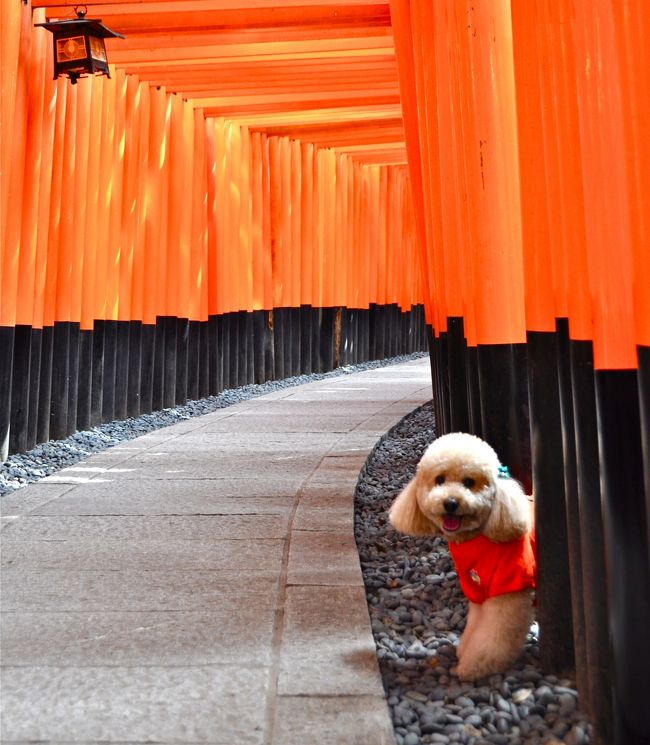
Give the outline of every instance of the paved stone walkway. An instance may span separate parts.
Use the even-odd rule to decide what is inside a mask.
[[[400,418],[431,397],[430,363],[424,359],[285,389],[146,435],[101,453],[2,499],[2,742],[133,743],[151,742],[282,745],[390,745],[393,737],[375,655],[353,529],[353,494],[359,471],[378,438]]]

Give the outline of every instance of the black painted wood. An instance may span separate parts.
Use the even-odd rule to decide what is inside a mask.
[[[221,379],[220,380],[220,391],[231,387],[230,374],[230,342],[229,319],[229,313],[219,317],[219,346],[220,368]]]
[[[105,322],[102,320],[95,320],[93,327],[92,366],[91,376],[92,380],[91,389],[91,405],[90,420],[91,426],[98,426],[102,421],[103,387],[104,365],[104,348]]]
[[[188,373],[189,330],[189,319],[185,318],[176,318],[176,360],[174,405],[182,405],[187,401]]]
[[[571,597],[571,608],[573,623],[573,641],[577,684],[581,699],[581,705],[586,711],[591,712],[590,680],[587,657],[582,559],[580,524],[574,420],[571,379],[569,327],[567,319],[556,319],[556,332],[560,417],[562,434],[562,448],[564,468],[564,484]]]
[[[482,429],[484,438],[495,448],[503,463],[509,467],[510,471],[523,485],[526,491],[530,493],[532,482],[526,360],[526,345],[521,344],[478,345],[478,363]]]
[[[152,392],[152,411],[159,411],[164,407],[165,373],[165,367],[166,323],[165,317],[157,316],[154,331],[154,345],[153,354],[154,360],[153,369]]]
[[[584,603],[587,664],[590,678],[589,691],[590,714],[594,727],[595,745],[613,745],[612,680],[613,676],[610,655],[607,576],[604,547],[604,531],[601,502],[600,465],[592,345],[586,341],[571,341],[569,345],[576,458],[576,478],[579,510],[582,562],[582,586]]]
[[[310,322],[312,331],[311,350],[311,369],[313,373],[321,372],[320,367],[321,362],[320,357],[320,339],[321,331],[322,309],[314,307],[311,310]]]
[[[274,369],[273,375],[276,380],[286,377],[284,367],[284,335],[283,316],[282,309],[278,308],[274,308],[272,312],[273,355]]]
[[[638,346],[638,381],[640,412],[640,420],[642,439],[644,474],[644,481],[646,505],[646,516],[650,526],[650,346]]]
[[[225,317],[227,333],[228,352],[227,361],[228,359],[227,372],[228,377],[227,384],[224,380],[225,387],[230,389],[239,386],[239,355],[238,332],[238,322],[237,313],[233,312],[226,315]],[[226,374],[225,360],[224,362],[224,374]]]
[[[151,323],[143,323],[140,327],[140,414],[150,414],[153,410],[154,366],[155,362],[154,358],[156,346],[156,326]]]
[[[265,380],[272,380],[274,376],[274,369],[275,365],[274,360],[274,345],[272,325],[272,311],[263,311],[264,317],[264,360]]]
[[[79,379],[79,359],[80,327],[80,323],[71,323],[69,337],[69,358],[68,373],[69,377],[68,388],[68,404],[67,427],[67,435],[71,434],[78,430],[77,423],[77,411]]]
[[[176,394],[177,354],[177,317],[163,317],[164,339],[164,361],[163,408],[173,408],[176,403]]]
[[[129,322],[123,321],[116,321],[116,347],[115,380],[115,402],[114,417],[118,420],[122,420],[127,418],[127,401],[128,395],[130,328]]]
[[[77,415],[77,429],[81,431],[88,430],[91,426],[93,371],[93,339],[94,333],[92,330],[82,329],[79,335],[79,349]]]
[[[31,335],[30,368],[29,397],[28,409],[29,411],[26,450],[32,449],[38,442],[38,429],[39,401],[41,366],[43,335],[43,330],[32,328]]]
[[[221,389],[220,384],[222,377],[220,370],[222,361],[222,357],[219,353],[219,316],[213,315],[208,318],[208,367],[209,389],[210,395],[217,395]]]
[[[27,448],[29,409],[30,375],[31,341],[31,326],[25,325],[16,325],[14,329],[14,336],[11,393],[11,409],[9,435],[9,453],[15,453],[24,452]]]
[[[116,382],[117,366],[118,344],[118,321],[105,321],[104,336],[104,364],[103,387],[102,416],[102,421],[107,422],[116,419]]]
[[[447,322],[447,360],[450,418],[450,424],[452,431],[468,432],[469,428],[469,411],[467,389],[466,343],[464,333],[464,326],[463,319],[459,317],[448,317]]]
[[[302,342],[301,335],[301,327],[300,308],[290,308],[290,342],[289,346],[291,357],[291,376],[297,376],[301,374],[301,346]]]
[[[50,422],[50,438],[56,440],[64,438],[68,433],[67,423],[68,417],[69,364],[70,360],[70,330],[71,324],[67,322],[58,322],[54,324],[53,344]]]
[[[388,332],[389,353],[392,358],[405,352],[408,348],[408,328],[403,322],[402,314],[397,304],[390,305],[390,320]]]
[[[197,400],[199,397],[200,356],[200,329],[202,324],[197,321],[189,321],[188,336],[188,353],[187,376],[187,400]]]
[[[9,448],[11,413],[11,395],[13,360],[14,337],[15,331],[14,326],[0,326],[0,358],[2,362],[0,366],[0,460],[4,462],[9,454]]]
[[[436,339],[436,357],[438,394],[439,400],[439,416],[443,432],[448,433],[452,431],[452,426],[450,400],[449,379],[447,368],[449,355],[448,348],[448,337],[447,332],[441,332]]]
[[[426,340],[422,306],[415,307],[405,314],[394,304],[365,310],[341,308],[282,308],[271,311],[240,312],[211,317],[207,322],[192,322],[182,319],[159,317],[154,325],[144,326],[139,322],[96,321],[93,330],[80,332],[78,324],[57,324],[56,328],[26,331],[25,339],[14,340],[16,332],[12,329],[11,359],[15,343],[23,358],[14,375],[14,415],[19,420],[26,415],[27,435],[16,424],[12,436],[21,440],[12,446],[21,450],[54,437],[49,430],[53,423],[58,437],[108,421],[173,406],[186,400],[217,393],[225,388],[310,372],[333,370],[336,366],[415,351],[419,336]],[[5,382],[5,397],[12,385]],[[11,400],[6,413],[11,421]]]
[[[343,325],[342,310],[340,307],[335,307],[333,315],[332,354],[332,363],[333,369],[338,368],[341,364],[341,354],[342,338],[344,331],[342,327]]]
[[[154,324],[142,324],[140,331],[140,414],[151,413],[153,409],[154,367],[155,362],[154,358],[155,350],[156,328]]]
[[[246,357],[246,383],[251,384],[255,382],[255,335],[254,312],[246,312],[244,317],[245,321],[245,329],[247,356]]]
[[[248,377],[248,371],[249,341],[247,331],[247,314],[244,310],[235,314],[236,343],[237,347],[238,369],[237,386],[244,386],[249,382]]]
[[[292,344],[293,340],[291,334],[291,316],[292,308],[280,308],[282,321],[281,323],[283,330],[282,353],[284,368],[284,377],[291,377],[292,373]]]
[[[140,402],[141,396],[142,334],[142,323],[139,321],[131,321],[129,324],[129,343],[128,366],[127,393],[127,415],[130,417],[136,417],[140,415],[141,411],[141,406]]]
[[[209,324],[208,320],[198,323],[198,353],[199,357],[198,362],[198,398],[200,399],[209,396],[210,384],[210,376],[209,335]]]
[[[45,326],[42,331],[41,352],[41,359],[39,383],[39,406],[37,416],[37,434],[36,438],[38,443],[47,442],[50,438],[50,418],[52,383],[53,345],[54,337],[54,330],[52,326]]]
[[[557,344],[555,333],[528,332],[528,362],[531,432],[533,490],[535,502],[537,545],[537,618],[540,629],[540,659],[543,667],[556,673],[565,674],[574,669],[574,660],[571,591],[569,568],[567,521],[565,495],[563,449],[558,377]]]
[[[352,364],[358,364],[362,358],[362,347],[360,339],[360,318],[362,314],[361,310],[355,308],[350,311],[351,323],[351,331],[350,354],[349,358]]]
[[[334,358],[334,344],[333,346],[335,312],[335,308],[322,308],[319,346],[320,360],[319,368],[321,372],[327,372],[333,370]]]
[[[299,310],[300,338],[300,371],[308,375],[312,370],[312,335],[311,318],[312,310],[310,306],[302,305]]]
[[[606,560],[608,581],[610,632],[614,661],[614,741],[616,745],[646,745],[650,740],[650,674],[650,591],[650,566],[648,560],[648,521],[644,491],[644,472],[637,371],[633,370],[608,370],[595,373]]]
[[[466,377],[468,408],[469,432],[481,437],[483,437],[478,366],[478,350],[476,346],[466,348]]]

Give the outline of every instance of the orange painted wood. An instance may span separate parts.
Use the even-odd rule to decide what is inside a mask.
[[[290,192],[289,197],[291,229],[291,254],[289,267],[291,276],[290,284],[291,286],[290,301],[291,307],[299,307],[301,303],[301,255],[304,250],[301,239],[302,235],[302,212],[301,208],[302,194],[302,154],[300,141],[291,139],[289,143],[290,151]]]
[[[216,121],[212,119],[205,119],[205,130],[206,154],[208,171],[207,178],[207,243],[208,265],[208,315],[215,315],[218,311],[218,244],[217,218],[218,210],[217,167]]]
[[[125,113],[125,104],[127,84],[125,75],[116,68],[112,74],[112,79],[106,87],[108,98],[108,120],[106,172],[108,176],[106,199],[108,213],[107,218],[106,281],[106,303],[104,319],[109,320],[118,320],[120,300],[120,264],[123,235],[121,222],[122,214],[122,196],[124,179]]]
[[[192,115],[191,134],[193,138],[194,158],[192,172],[190,178],[190,187],[192,191],[192,231],[190,241],[192,256],[190,280],[189,315],[190,320],[206,321],[208,317],[208,278],[207,187],[208,164],[206,154],[206,142],[203,111],[189,109]]]
[[[278,157],[279,179],[278,208],[280,241],[277,247],[279,260],[277,278],[280,284],[279,303],[280,307],[291,307],[293,291],[292,284],[292,271],[291,264],[293,251],[292,247],[291,192],[291,146],[289,138],[284,137],[278,139],[279,149]]]
[[[250,134],[251,146],[251,245],[252,267],[252,310],[258,310],[265,309],[264,284],[264,274],[263,199],[264,201],[263,188],[264,181],[263,174],[263,153],[262,134],[254,131]]]
[[[143,321],[145,313],[145,285],[147,278],[145,271],[145,247],[146,213],[147,205],[145,200],[139,196],[146,193],[149,166],[148,162],[149,154],[148,142],[150,119],[150,90],[149,85],[138,83],[136,96],[137,128],[135,140],[137,144],[131,156],[137,159],[135,173],[135,202],[132,206],[134,213],[133,238],[133,278],[131,292],[131,320]]]
[[[415,224],[418,238],[418,247],[425,290],[425,314],[427,322],[431,324],[432,293],[430,286],[432,272],[429,263],[429,254],[427,250],[426,225],[422,163],[421,156],[419,120],[418,116],[415,66],[413,38],[408,0],[390,0],[392,26],[394,33],[398,71],[401,94],[401,101],[404,114],[405,145],[407,150],[410,176],[410,186],[412,194]]]
[[[613,5],[613,20],[617,55],[620,61],[620,83],[622,91],[623,122],[626,144],[625,154],[626,158],[630,216],[633,269],[633,284],[632,288],[635,319],[636,342],[640,345],[650,346],[650,299],[646,281],[650,274],[650,143],[648,136],[650,130],[650,105],[646,94],[650,87],[650,57],[645,40],[650,29],[650,9],[646,4],[627,1]]]
[[[273,306],[274,289],[273,284],[273,246],[271,228],[271,185],[270,144],[269,138],[262,136],[262,166],[263,188],[262,231],[263,239],[263,268],[265,308],[270,310]]]
[[[73,269],[76,278],[73,284],[79,286],[79,293],[74,299],[73,317],[80,322],[81,329],[87,330],[93,328],[93,304],[95,269],[96,241],[95,225],[88,222],[93,210],[91,190],[91,123],[94,119],[92,106],[93,88],[93,78],[86,78],[78,82],[75,131],[77,152],[74,170],[74,187],[71,191],[74,201],[74,207],[78,216],[75,222],[76,248]],[[98,151],[93,147],[93,154]]]
[[[542,77],[549,76],[552,61],[546,58],[544,37],[549,32],[538,28],[542,20],[539,3],[527,4],[514,2],[512,6],[515,72],[516,82],[522,216],[522,241],[526,287],[526,324],[529,331],[555,332],[554,282],[552,270],[551,225],[551,195],[547,187],[549,178],[554,175],[553,183],[557,184],[557,175],[551,172],[553,137],[546,110],[552,107],[553,101],[544,98],[549,94]]]
[[[314,241],[315,222],[314,215],[315,204],[314,195],[314,149],[313,144],[301,142],[301,183],[300,208],[301,212],[300,235],[301,252],[300,257],[300,304],[305,305],[311,304],[313,299],[313,283]]]
[[[52,203],[52,188],[55,130],[57,99],[57,86],[53,79],[53,59],[46,51],[42,53],[46,62],[43,66],[42,89],[43,100],[41,108],[41,114],[43,118],[39,148],[40,166],[33,174],[33,178],[38,178],[40,182],[38,190],[39,200],[36,219],[37,227],[35,263],[34,312],[33,325],[37,328],[42,328],[48,319],[51,323],[52,312],[48,313],[48,278],[56,270],[48,261],[50,214]]]
[[[41,149],[43,144],[45,84],[45,66],[41,63],[44,56],[46,39],[43,34],[32,34],[25,79],[21,84],[25,90],[24,101],[27,115],[24,146],[22,153],[24,160],[22,184],[23,188],[19,258],[19,264],[15,283],[18,290],[16,298],[16,324],[34,325],[35,317],[39,319],[36,325],[42,324],[42,292],[36,293],[42,282],[42,270],[38,263],[38,243],[40,190],[47,187],[41,177],[41,168],[46,166],[41,161]],[[12,136],[11,141],[16,143],[16,138]],[[11,188],[16,188],[18,184],[13,184]],[[43,157],[49,157],[47,151]]]
[[[56,321],[73,322],[79,320],[74,313],[77,298],[80,288],[76,282],[77,278],[75,263],[83,259],[83,244],[76,244],[75,182],[76,134],[76,115],[78,92],[76,87],[71,86],[67,92],[64,125],[64,135],[62,144],[61,173],[61,196],[58,229],[57,269],[56,286]]]
[[[1,139],[8,139],[10,147],[3,146],[2,153],[2,217],[3,228],[1,233],[3,250],[2,261],[2,294],[0,298],[0,324],[11,326],[16,322],[20,260],[20,247],[23,187],[24,181],[24,164],[28,107],[27,70],[25,65],[20,63],[29,56],[30,42],[30,17],[26,7],[15,10],[7,10],[8,50],[3,52],[2,63],[8,67],[2,76],[3,94],[8,96],[8,103],[6,112],[3,106],[3,126],[8,126]],[[3,5],[3,26],[5,21],[5,9]]]
[[[637,363],[634,319],[633,259],[628,168],[626,132],[623,122],[625,111],[622,99],[620,58],[617,49],[612,5],[604,2],[587,3],[576,2],[573,28],[576,50],[575,58],[586,222],[588,279],[593,300],[592,309],[594,321],[594,364],[597,369],[634,369]]]
[[[468,136],[468,155],[481,163],[480,181],[471,184],[475,207],[478,211],[483,228],[476,250],[476,280],[473,287],[477,324],[477,341],[482,344],[525,343],[525,321],[517,142],[510,10],[507,6],[474,5],[468,0],[466,7],[471,28],[470,53],[476,82],[470,91],[476,112],[475,131]]]

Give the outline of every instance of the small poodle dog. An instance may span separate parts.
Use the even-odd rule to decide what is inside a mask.
[[[400,532],[416,535],[443,535],[448,542],[461,587],[469,602],[467,622],[457,649],[458,663],[455,671],[461,680],[474,680],[507,669],[520,653],[533,619],[533,592],[535,585],[535,546],[532,499],[526,496],[518,482],[511,478],[492,447],[476,436],[464,433],[452,433],[437,438],[426,450],[418,466],[416,474],[394,501],[389,514],[390,523]]]

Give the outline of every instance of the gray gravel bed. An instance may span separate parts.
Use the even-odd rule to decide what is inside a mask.
[[[390,504],[413,474],[425,447],[436,437],[432,405],[428,403],[403,419],[379,441],[361,472],[355,495],[355,533],[360,555],[377,655],[398,745],[417,745],[421,743],[462,743],[466,745],[535,745],[557,743],[588,745],[592,726],[580,711],[574,681],[546,674],[540,668],[536,627],[532,629],[521,657],[509,672],[472,683],[461,682],[449,671],[455,664],[455,646],[464,627],[467,608],[444,539],[400,536],[388,523],[387,514]]]
[[[183,405],[129,419],[109,422],[85,431],[77,432],[65,439],[48,441],[24,453],[11,455],[0,467],[0,496],[10,493],[21,487],[39,480],[98,452],[122,442],[193,417],[200,416],[245,400],[281,389],[323,379],[386,366],[424,357],[426,353],[418,352],[383,360],[377,360],[337,368],[331,372],[305,374],[284,379],[249,385],[234,389],[228,389],[215,396],[189,401]]]

